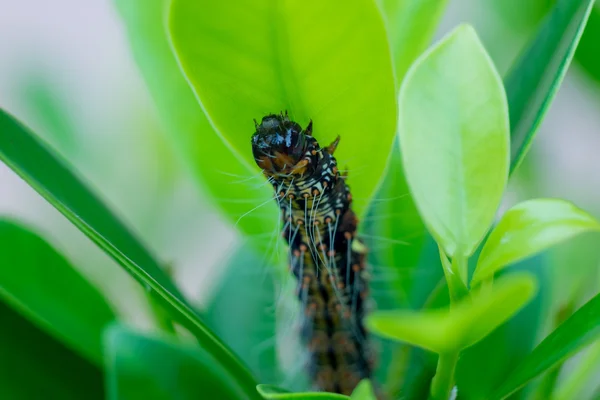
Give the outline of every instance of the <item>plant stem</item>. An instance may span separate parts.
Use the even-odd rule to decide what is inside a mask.
[[[460,279],[467,288],[468,286],[468,258],[465,257],[457,253],[452,259],[452,269],[455,274],[460,277]]]
[[[454,305],[464,297],[468,295],[468,290],[460,276],[456,272],[456,265],[452,264],[448,259],[446,255],[441,247],[439,247],[440,261],[441,261],[450,297],[450,301],[451,305]]]
[[[448,400],[452,389],[454,385],[454,375],[458,358],[458,352],[451,353],[439,354],[439,357],[436,372],[431,385],[431,398],[434,400]]]

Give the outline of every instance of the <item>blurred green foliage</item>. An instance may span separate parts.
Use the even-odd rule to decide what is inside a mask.
[[[4,303],[0,301],[0,317],[4,328],[0,332],[0,352],[2,359],[0,366],[0,385],[3,397],[9,399],[53,398],[59,399],[104,399],[104,393],[103,371],[101,367],[92,363],[67,347],[60,341],[55,339],[23,317],[20,313]]]
[[[574,398],[594,398],[594,366],[600,362],[596,345],[580,359],[571,360],[574,373],[562,367],[564,360],[598,338],[597,296],[578,311],[579,306],[597,292],[598,254],[595,235],[575,240],[498,272],[500,267],[547,247],[557,239],[534,244],[516,258],[505,255],[483,276],[479,270],[475,283],[489,279],[494,272],[501,293],[516,271],[528,271],[540,285],[540,292],[509,321],[502,320],[527,300],[514,295],[491,307],[498,312],[483,312],[484,301],[447,312],[437,310],[466,295],[469,278],[461,276],[465,288],[449,297],[442,270],[475,270],[482,246],[469,261],[440,262],[438,246],[423,226],[423,205],[436,194],[414,198],[415,186],[433,177],[432,171],[449,171],[450,157],[422,158],[441,141],[434,137],[412,148],[404,159],[394,138],[395,100],[411,63],[429,46],[447,1],[362,1],[350,8],[346,3],[241,2],[237,8],[210,2],[176,0],[167,33],[168,0],[116,0],[133,55],[152,96],[167,136],[219,211],[245,235],[245,243],[221,262],[223,273],[213,285],[212,295],[203,306],[191,305],[155,256],[94,192],[67,160],[85,140],[61,114],[60,97],[46,82],[30,84],[27,101],[38,111],[40,124],[49,127],[49,140],[58,142],[63,159],[9,113],[0,113],[0,158],[140,283],[164,324],[160,334],[141,333],[118,325],[108,329],[104,349],[98,338],[110,321],[126,318],[108,306],[101,293],[77,273],[69,261],[30,229],[9,220],[0,220],[0,312],[9,327],[0,340],[6,359],[0,380],[0,389],[11,398],[34,398],[49,392],[59,398],[105,397],[101,381],[105,374],[108,398],[287,398],[336,397],[325,395],[290,393],[271,385],[254,389],[258,382],[304,391],[307,384],[281,360],[281,346],[293,346],[293,341],[282,340],[281,323],[293,319],[274,310],[289,299],[277,245],[277,212],[270,190],[253,164],[249,148],[252,119],[288,108],[303,124],[313,117],[325,142],[341,134],[340,161],[349,167],[356,208],[364,211],[362,234],[369,246],[373,272],[372,293],[380,309],[404,318],[387,321],[401,340],[411,329],[411,343],[423,345],[425,339],[444,350],[453,343],[471,347],[462,352],[455,369],[459,399],[503,398],[545,371],[551,371],[509,398]],[[511,172],[522,162],[568,68],[589,11],[590,17],[573,61],[594,80],[600,80],[598,41],[600,16],[592,1],[495,0],[485,6],[527,44],[504,80],[511,122]],[[422,399],[428,396],[437,356],[417,348],[376,338],[382,356],[376,378],[395,397]],[[410,115],[440,125],[434,132],[454,131],[442,121],[456,115],[436,107],[419,107]],[[468,243],[469,256],[492,217],[472,220],[483,227]],[[519,177],[530,189],[536,186],[539,172],[534,168]],[[413,165],[420,160],[419,179],[406,179],[403,164]],[[442,62],[438,69],[454,77],[473,69],[451,71],[451,62]],[[519,295],[531,294],[533,278],[524,278]],[[578,263],[578,275],[550,267]],[[436,87],[434,77],[426,77],[417,88]],[[480,129],[490,118],[468,119]],[[351,398],[368,399],[371,393],[357,391]],[[478,166],[466,176],[473,177],[486,168]],[[201,349],[189,342],[189,332],[198,340]],[[537,235],[528,232],[520,247]],[[544,221],[527,221],[525,229]],[[563,240],[575,233],[561,230]],[[532,351],[537,342],[558,328]],[[482,184],[494,182],[480,175]],[[99,363],[104,350],[106,367]],[[439,232],[427,223],[437,239]],[[28,374],[38,377],[31,385]],[[475,94],[469,100],[484,101]]]

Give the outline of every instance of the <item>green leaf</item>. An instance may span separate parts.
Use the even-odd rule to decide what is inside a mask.
[[[380,309],[405,307],[410,302],[409,297],[415,286],[427,285],[429,281],[439,281],[438,269],[432,268],[426,276],[416,271],[425,241],[425,228],[409,192],[404,174],[399,147],[397,143],[393,146],[389,162],[379,188],[373,200],[369,204],[366,216],[360,230],[368,235],[367,242],[369,249],[369,264],[373,265],[373,280],[370,290]],[[396,80],[396,89],[398,90],[408,68],[414,61],[429,45],[447,2],[446,0],[378,0],[378,4],[383,13],[391,48]],[[387,241],[379,238],[392,239]],[[389,267],[384,269],[380,266]]]
[[[540,21],[548,14],[548,12],[556,2],[556,0],[534,0],[530,1],[524,6],[521,0],[493,0],[488,3],[491,10],[499,16],[503,25],[506,25],[508,29],[518,33],[525,32],[530,32],[535,27],[540,25]]]
[[[215,293],[207,303],[204,315],[207,325],[249,366],[260,381],[268,383],[274,383],[279,381],[278,361],[275,347],[276,323],[276,314],[272,309],[273,305],[277,300],[277,295],[275,267],[267,263],[262,255],[256,253],[249,244],[245,244],[232,253],[226,265],[224,275],[215,289]],[[240,330],[241,325],[246,328]]]
[[[35,233],[17,223],[0,218],[0,266],[0,297],[47,331],[90,360],[100,365],[102,361],[101,337],[105,326],[115,319],[115,315],[101,294],[74,269],[66,259]]]
[[[416,61],[407,74],[399,96],[399,119],[398,132],[406,177],[418,209],[426,225],[448,256],[470,256],[491,224],[505,188],[508,176],[509,150],[508,110],[501,80],[472,27],[464,25],[457,28]]]
[[[511,172],[517,167],[531,145],[534,136],[566,73],[584,28],[594,2],[593,0],[558,0],[553,9],[547,16],[535,37],[517,60],[504,80],[510,112],[511,130]]]
[[[476,400],[488,399],[487,395],[500,384],[504,381],[505,377],[530,353],[537,343],[541,332],[551,314],[547,302],[552,298],[551,271],[549,267],[550,258],[546,253],[542,253],[517,263],[509,270],[500,271],[501,277],[520,271],[529,272],[535,276],[539,284],[539,291],[528,304],[516,313],[512,318],[501,325],[482,340],[461,353],[456,370],[456,382],[462,398]],[[513,400],[523,400],[523,397],[516,396]]]
[[[127,258],[136,263],[144,264],[146,272],[154,277],[158,283],[173,293],[182,296],[150,254],[128,229],[112,213],[64,164],[50,149],[45,147],[40,140],[36,138],[32,132],[4,110],[0,110],[0,159],[18,174],[29,184],[75,224],[80,229],[101,247],[112,252],[117,251],[106,247],[114,247],[127,252]]]
[[[50,399],[73,400],[88,399],[99,400],[104,399],[104,392],[102,372],[98,367],[46,333],[0,300],[0,320],[2,324],[0,331],[0,352],[1,356],[0,369],[0,391],[3,399]],[[3,270],[6,264],[2,264]]]
[[[579,67],[598,83],[600,83],[600,46],[598,39],[600,36],[600,7],[596,5],[592,7],[590,15],[574,55],[574,60],[578,67]]]
[[[350,397],[344,395],[325,392],[315,392],[293,393],[273,385],[259,384],[256,389],[264,399],[271,400],[281,399],[283,400],[287,399],[304,400],[337,400],[350,399]]]
[[[169,312],[171,316],[191,331],[204,349],[214,355],[246,388],[250,397],[254,396],[255,381],[246,368],[231,352],[203,323],[149,253],[135,237],[63,162],[48,149],[25,127],[4,111],[0,110],[0,158],[51,204],[146,288]]]
[[[385,167],[395,133],[396,107],[392,66],[385,28],[376,4],[369,0],[356,0],[349,6],[341,0],[333,1],[308,0],[303,2],[270,0],[237,2],[235,6],[219,1],[173,0],[169,23],[173,44],[183,69],[214,126],[246,164],[255,165],[251,151],[250,138],[255,129],[253,119],[259,120],[267,114],[288,110],[291,117],[305,127],[312,118],[314,135],[322,146],[329,145],[339,134],[343,140],[335,154],[342,169],[349,169],[349,182],[353,191],[363,198],[370,198],[374,191]],[[356,203],[355,210],[361,216],[366,204]]]
[[[392,151],[389,164],[378,190],[370,203],[365,218],[361,221],[359,226],[361,237],[369,249],[368,260],[373,267],[372,273],[373,277],[370,292],[376,300],[379,308],[396,308],[406,306],[410,301],[410,294],[414,287],[425,283],[426,277],[416,272],[425,244],[425,238],[426,230],[410,195],[402,167],[399,148],[396,146]],[[433,269],[433,280],[439,281],[439,277],[436,270]]]
[[[413,62],[429,45],[448,2],[447,0],[376,0],[382,11],[386,23],[396,78],[397,87],[399,87],[407,70]]]
[[[167,5],[171,2],[166,0],[114,0],[124,21],[133,54],[143,77],[155,102],[166,132],[199,181],[210,194],[207,198],[218,206],[223,212],[239,229],[250,237],[259,236],[260,240],[254,240],[252,244],[266,251],[271,242],[258,235],[272,232],[278,221],[275,201],[266,204],[259,210],[247,213],[273,195],[271,186],[263,185],[264,177],[258,174],[252,178],[255,173],[255,168],[244,163],[229,148],[211,126],[177,63],[168,41],[165,28]]]
[[[207,354],[196,348],[180,345],[156,338],[147,337],[128,330],[115,324],[107,330],[105,339],[108,398],[125,400],[142,399],[146,400],[173,399],[197,399],[208,398],[213,399],[234,400],[246,398],[234,381],[220,365]]]
[[[577,352],[600,337],[600,294],[594,297],[578,310],[547,337],[522,361],[520,365],[511,372],[504,382],[493,394],[492,399],[504,399],[540,374],[546,371]]]
[[[566,240],[587,231],[600,231],[600,223],[587,213],[569,202],[557,199],[533,199],[518,204],[507,211],[492,231],[482,250],[471,284],[475,285],[488,278],[503,267],[535,254],[558,243]]]
[[[482,339],[497,327],[511,317],[531,299],[536,290],[536,282],[530,274],[513,274],[495,282],[492,293],[483,292],[472,298],[465,299],[450,310],[444,309],[417,311],[404,310],[375,312],[367,318],[367,325],[370,330],[381,336],[407,343],[438,353],[452,353],[467,348]]]
[[[353,400],[376,400],[375,393],[374,395],[373,387],[370,380],[366,379],[361,380],[352,393],[350,398]]]

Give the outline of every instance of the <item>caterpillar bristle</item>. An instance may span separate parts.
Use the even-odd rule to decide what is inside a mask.
[[[252,137],[252,150],[256,162],[275,189],[275,198],[281,210],[282,237],[287,241],[289,248],[289,269],[297,281],[295,292],[303,310],[299,332],[306,350],[309,354],[306,368],[314,389],[349,395],[361,379],[372,378],[373,358],[363,321],[368,309],[369,289],[366,259],[367,248],[357,236],[358,220],[351,207],[352,196],[346,182],[346,174],[341,173],[333,156],[340,141],[340,135],[328,146],[321,148],[313,135],[312,119],[305,129],[289,119],[287,111],[265,116]]]

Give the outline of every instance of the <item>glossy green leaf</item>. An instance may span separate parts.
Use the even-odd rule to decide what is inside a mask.
[[[414,60],[428,47],[449,0],[376,0],[382,11],[386,23],[394,67],[397,85],[399,87],[406,72]]]
[[[476,343],[487,335],[497,327],[511,317],[529,301],[536,291],[536,281],[528,274],[513,274],[497,281],[492,292],[484,292],[473,298],[467,298],[449,310],[443,309],[416,311],[404,310],[375,312],[367,318],[367,325],[371,331],[379,335],[423,348],[438,353],[450,353],[462,350]]]
[[[235,400],[246,398],[234,381],[219,364],[207,354],[198,349],[176,344],[165,340],[143,336],[115,324],[107,330],[105,342],[108,398],[126,400],[142,399],[146,400],[175,399],[212,399]]]
[[[314,135],[322,146],[328,146],[339,134],[343,140],[335,153],[341,169],[349,169],[349,183],[358,197],[371,198],[385,167],[395,133],[396,107],[392,66],[384,24],[374,2],[367,0],[355,0],[351,6],[341,0],[331,1],[309,0],[304,2],[267,0],[237,2],[235,6],[214,0],[173,0],[169,22],[173,45],[183,69],[214,126],[243,160],[249,165],[255,165],[249,140],[255,129],[253,119],[259,120],[265,115],[287,110],[293,119],[305,127],[312,118]],[[366,204],[357,203],[354,208],[360,216]]]
[[[115,319],[114,313],[101,294],[73,268],[65,258],[41,238],[20,224],[4,219],[0,219],[0,293],[0,297],[40,326],[78,352],[99,365],[102,361],[101,337],[105,326]]]
[[[170,2],[166,0],[114,0],[124,21],[133,54],[158,110],[166,132],[203,186],[212,195],[207,198],[214,202],[239,229],[250,236],[272,232],[277,225],[276,202],[268,203],[256,211],[249,212],[271,196],[274,190],[268,185],[263,185],[264,177],[255,173],[255,169],[242,162],[226,145],[211,126],[179,67],[168,42],[165,25],[167,6]],[[254,245],[265,250],[272,244],[262,236],[257,240],[253,240]]]
[[[264,257],[253,250],[251,244],[245,244],[232,253],[226,265],[224,274],[214,291],[214,295],[207,302],[204,315],[207,325],[249,366],[260,381],[267,383],[275,383],[279,381],[278,360],[275,346],[276,326],[276,314],[273,307],[281,293],[277,290],[275,267],[265,262]]]
[[[472,281],[472,285],[476,285],[491,276],[500,269],[515,262],[535,254],[560,242],[587,231],[600,231],[600,223],[590,215],[569,202],[557,199],[535,199],[520,203],[508,210],[493,229],[482,250]]]
[[[362,379],[353,391],[350,398],[353,400],[376,400],[376,398],[373,390],[373,386],[370,380],[366,379]]]
[[[593,0],[558,0],[551,11],[545,19],[535,37],[517,60],[504,80],[510,112],[511,132],[511,172],[517,167],[531,145],[533,138],[567,71],[594,2]]]
[[[284,400],[288,399],[303,400],[337,400],[350,399],[350,397],[343,395],[325,392],[315,392],[293,393],[273,385],[262,384],[257,386],[257,390],[264,399],[271,400],[277,400],[279,399]]]
[[[254,393],[255,381],[246,368],[216,336],[207,328],[161,269],[159,265],[145,248],[125,226],[62,161],[41,143],[28,129],[7,113],[0,109],[0,160],[2,160],[70,221],[109,255],[131,275],[156,297],[175,319],[190,330],[196,337],[203,348],[212,354],[235,375],[246,388],[250,396]]]
[[[70,349],[43,331],[37,326],[26,319],[15,310],[0,301],[0,320],[2,324],[0,331],[0,391],[2,399],[47,399],[78,400],[82,399],[99,400],[104,399],[104,391],[102,371],[99,367]]]
[[[489,398],[496,399],[503,399],[543,372],[548,370],[594,341],[600,339],[600,294],[593,298],[578,310],[547,337],[522,361],[520,365],[511,372],[504,382]]]
[[[507,103],[501,81],[490,59],[473,29],[464,25],[457,28],[419,58],[407,74],[399,96],[399,119],[398,132],[406,177],[418,209],[429,230],[450,257],[471,255],[492,222],[507,182],[509,158],[509,136]]]

